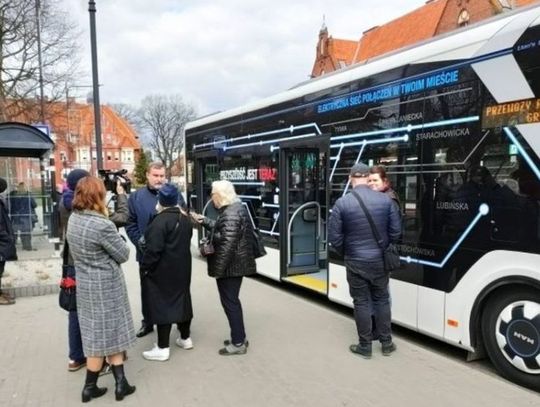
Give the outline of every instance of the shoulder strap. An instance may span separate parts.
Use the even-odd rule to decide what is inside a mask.
[[[369,223],[376,241],[379,247],[382,249],[382,241],[380,236],[377,230],[373,220],[370,213],[364,203],[360,195],[358,194],[353,190],[352,193],[357,200],[359,204],[362,208]]]
[[[188,215],[183,212],[181,207],[180,209],[179,207],[179,215],[175,226],[174,231],[176,231],[180,225],[180,223],[183,217],[187,217]]]

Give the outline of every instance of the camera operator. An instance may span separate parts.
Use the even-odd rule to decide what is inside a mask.
[[[109,215],[109,219],[114,223],[117,228],[123,227],[127,225],[129,219],[129,215],[128,198],[125,189],[124,189],[120,180],[118,180],[116,187],[116,195],[114,200],[115,204],[115,208],[113,213]]]

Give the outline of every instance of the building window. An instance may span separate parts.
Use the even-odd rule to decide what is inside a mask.
[[[129,162],[133,160],[133,151],[131,150],[123,150],[122,153],[122,161],[125,162]]]
[[[462,9],[458,17],[458,21],[457,23],[458,27],[463,27],[468,25],[470,20],[470,16],[469,12],[466,9]]]

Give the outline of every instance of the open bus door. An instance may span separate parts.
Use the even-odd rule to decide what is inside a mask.
[[[280,222],[281,274],[281,279],[327,294],[327,259],[326,224],[328,209],[327,171],[329,146],[328,139],[318,135],[317,139],[308,139],[301,142],[288,142],[280,144],[280,212],[285,215]]]
[[[196,184],[195,194],[190,196],[190,206],[196,210],[196,212],[213,219],[217,218],[217,211],[211,201],[211,190],[213,181],[219,180],[219,168],[218,157],[215,151],[205,152],[195,154],[195,170]],[[205,237],[208,233],[205,228],[200,228],[199,240]]]

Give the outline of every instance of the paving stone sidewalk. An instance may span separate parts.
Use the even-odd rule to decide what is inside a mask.
[[[167,362],[152,362],[142,359],[141,352],[150,348],[156,340],[154,333],[137,341],[136,346],[128,351],[129,359],[126,364],[127,378],[138,387],[136,393],[128,397],[120,404],[114,400],[114,381],[111,375],[100,378],[99,384],[109,388],[109,394],[90,402],[92,406],[140,406],[165,405],[202,407],[301,406],[419,406],[475,406],[504,407],[512,405],[540,406],[540,396],[466,363],[451,359],[397,337],[398,350],[392,357],[382,357],[376,347],[372,360],[367,361],[351,354],[347,346],[354,341],[355,330],[353,318],[253,279],[245,279],[241,292],[250,347],[247,355],[224,357],[217,354],[223,339],[228,338],[228,325],[219,301],[215,281],[206,276],[206,263],[194,258],[192,291],[195,316],[192,331],[195,349],[187,351],[173,345],[178,334],[175,330],[171,336],[171,359]],[[15,305],[0,307],[0,407],[35,406],[44,407],[80,405],[80,395],[85,375],[84,370],[72,373],[67,371],[67,314],[57,307],[57,295],[46,295],[35,297],[20,297]],[[137,264],[131,259],[124,267],[134,318],[138,327],[140,303]]]

